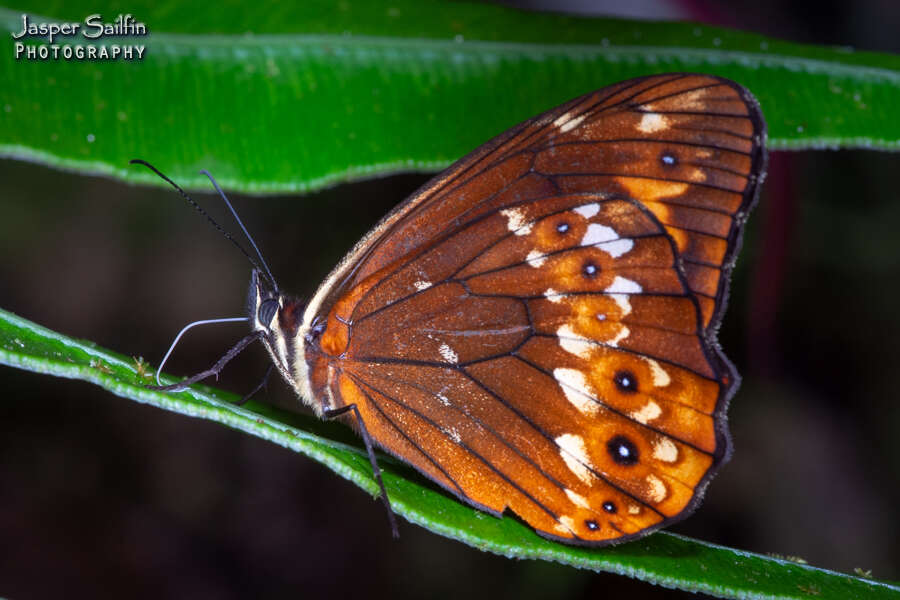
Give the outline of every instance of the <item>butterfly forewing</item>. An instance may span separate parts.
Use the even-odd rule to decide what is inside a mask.
[[[684,516],[696,503],[709,477],[729,454],[724,410],[738,378],[713,340],[741,230],[764,168],[763,123],[753,97],[736,84],[711,76],[670,74],[631,80],[588,94],[512,129],[449,168],[392,213],[343,262],[308,306],[300,332],[312,393],[322,409],[356,405],[373,440],[467,502],[497,514],[509,508],[542,534],[569,542],[601,544],[633,538]]]

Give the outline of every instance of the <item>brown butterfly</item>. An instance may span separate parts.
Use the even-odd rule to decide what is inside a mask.
[[[370,441],[408,463],[468,504],[499,517],[508,508],[543,536],[569,544],[601,545],[633,539],[682,519],[696,507],[710,478],[730,455],[725,411],[740,378],[715,341],[744,224],[766,170],[765,125],[756,101],[746,89],[726,79],[698,74],[663,74],[622,82],[582,96],[512,128],[455,163],[387,215],[340,263],[307,304],[284,296],[266,273],[254,269],[249,302],[250,320],[284,378],[320,417],[346,416],[361,431],[378,477]]]

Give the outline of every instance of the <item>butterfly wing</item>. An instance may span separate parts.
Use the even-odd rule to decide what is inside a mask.
[[[466,501],[496,515],[509,507],[544,536],[577,543],[601,544],[630,539],[683,517],[695,506],[708,479],[729,454],[725,407],[738,377],[715,343],[714,334],[724,306],[729,273],[764,166],[764,125],[756,103],[741,86],[712,76],[675,74],[633,79],[584,96],[509,130],[438,176],[392,213],[341,264],[309,305],[304,323],[326,323],[306,350],[312,391],[329,409],[356,403],[372,439]]]

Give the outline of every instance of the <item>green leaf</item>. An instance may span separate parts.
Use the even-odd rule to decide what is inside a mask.
[[[150,29],[150,36],[117,40],[121,43],[147,45],[143,61],[45,61],[16,59],[12,38],[0,54],[0,154],[65,168],[160,184],[150,173],[126,164],[135,156],[152,161],[182,184],[207,189],[197,169],[209,168],[226,188],[258,193],[307,190],[340,181],[401,170],[429,170],[443,166],[516,123],[579,94],[633,76],[666,71],[702,71],[729,77],[747,86],[759,98],[770,129],[771,149],[846,147],[896,149],[900,143],[900,121],[892,116],[900,100],[900,60],[897,56],[788,43],[744,32],[684,23],[662,23],[582,18],[524,12],[496,5],[400,0],[389,3],[309,1],[301,12],[287,5],[273,10],[246,2],[223,11],[212,4],[202,7],[144,0],[126,5],[67,2],[32,4],[36,15],[22,2],[16,10],[0,9],[0,26],[10,33],[20,30],[23,10],[38,22],[41,14],[77,22],[93,12],[112,20],[117,12],[132,13]],[[85,43],[83,38],[58,38],[59,43]]]
[[[411,522],[474,547],[508,557],[550,560],[589,570],[619,573],[657,584],[729,598],[900,598],[900,588],[888,584],[711,544],[661,531],[638,541],[606,549],[575,548],[545,540],[513,518],[497,519],[468,507],[442,493],[411,470],[389,457],[381,456],[379,461],[393,509]],[[237,396],[200,385],[181,393],[165,394],[144,388],[152,379],[152,369],[143,362],[104,350],[89,342],[72,339],[0,310],[0,363],[32,371],[92,382],[119,396],[181,414],[215,421],[309,456],[374,495],[379,492],[364,450],[355,442],[340,442],[322,436],[339,430],[311,417],[306,417],[255,404],[251,408],[232,405]],[[349,440],[345,428],[337,437]],[[166,376],[165,383],[177,381]]]

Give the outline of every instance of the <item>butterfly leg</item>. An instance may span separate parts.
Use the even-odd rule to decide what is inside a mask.
[[[356,418],[363,441],[364,441],[375,479],[377,481],[381,491],[381,496],[387,510],[388,517],[390,524],[393,538],[399,538],[398,526],[383,481],[380,468],[378,466],[376,458],[369,434],[356,404],[352,404],[338,408],[324,411],[323,418],[331,419],[352,411]]]
[[[247,394],[243,396],[240,400],[234,403],[235,405],[240,406],[249,401],[258,391],[267,386],[269,378],[274,368],[274,363],[270,363],[264,376],[255,388]]]
[[[209,369],[180,381],[179,383],[163,386],[146,385],[145,388],[157,391],[175,392],[185,390],[192,384],[212,376],[217,376],[224,369],[225,365],[242,351],[250,344],[262,338],[263,334],[260,330],[248,335],[242,339],[223,356]]]

